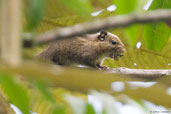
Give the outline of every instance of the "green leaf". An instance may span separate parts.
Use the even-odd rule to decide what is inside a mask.
[[[60,0],[63,4],[72,10],[76,12],[82,16],[86,16],[91,14],[93,10],[93,7],[91,5],[89,0]]]
[[[4,73],[0,73],[0,80],[2,87],[4,91],[8,96],[12,104],[13,104],[19,108],[24,114],[30,114],[29,109],[29,99],[27,93],[27,92],[23,86],[15,82],[16,81],[11,78],[13,77],[9,75],[11,74]]]
[[[162,9],[167,9],[171,8],[171,0],[153,0],[152,4],[150,5],[149,10],[159,9],[164,8]]]
[[[52,103],[55,103],[55,100],[52,95],[48,90],[47,86],[46,86],[44,82],[43,84],[43,82],[39,80],[40,81],[34,81],[34,84],[37,88],[42,94],[44,97],[45,98]]]
[[[171,30],[168,26],[168,25],[164,23],[160,23],[154,24],[155,23],[151,24],[148,24],[144,26],[144,36],[143,34],[145,42],[148,49],[155,50],[155,51],[159,50],[165,45],[169,38]],[[152,4],[151,5],[148,10],[162,9],[166,9],[171,8],[171,1],[169,0],[153,0]]]
[[[65,108],[63,107],[58,107],[60,106],[56,107],[53,111],[52,114],[65,114]]]
[[[144,6],[146,6],[149,0],[138,0],[138,2],[137,6],[136,11],[142,13],[144,12]]]
[[[136,9],[138,1],[137,3],[137,0],[113,0],[114,3],[117,7],[116,13],[119,14],[126,14],[132,12]]]
[[[26,15],[27,21],[26,30],[30,31],[34,29],[35,29],[35,28],[40,22],[43,17],[44,11],[44,0],[29,0],[25,1],[27,2],[27,7],[28,5]]]
[[[91,104],[87,104],[86,107],[86,113],[84,114],[96,114],[94,109],[92,105]]]
[[[150,50],[154,50],[156,51],[161,49],[165,44],[167,42],[170,35],[170,28],[164,23],[160,23],[156,24],[148,24],[144,26],[144,39],[147,46],[147,48],[152,49]]]
[[[138,4],[137,0],[128,0],[130,1],[126,0],[113,0],[115,4],[117,7],[116,13],[119,14],[125,14],[130,13],[134,11],[135,11],[136,8]],[[130,45],[133,46],[135,45],[138,38],[138,27],[139,29],[138,25],[135,25],[128,27],[125,29],[125,33],[128,39]]]
[[[129,44],[132,46],[135,46],[137,42],[138,38],[139,25],[134,25],[130,26],[126,28],[125,29],[125,35],[127,36]]]
[[[71,107],[74,114],[83,114],[85,111],[86,103],[85,99],[84,99],[74,96],[68,94],[68,95],[65,96],[65,99],[67,102]]]

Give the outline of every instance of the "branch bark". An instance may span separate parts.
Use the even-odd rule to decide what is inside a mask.
[[[107,73],[111,73],[125,75],[125,76],[129,75],[127,76],[132,76],[137,78],[150,79],[156,79],[161,77],[168,76],[170,75],[171,77],[171,70],[161,69],[131,69],[123,67],[121,67],[119,68],[111,69],[107,70]]]
[[[155,79],[168,76],[170,77],[171,75],[171,70],[163,69],[131,69],[123,67],[118,68],[114,68],[106,70],[101,71],[94,69],[90,68],[86,68],[66,67],[61,67],[57,65],[48,65],[43,63],[35,62],[36,63],[30,62],[25,62],[25,63],[17,67],[14,67],[7,65],[4,64],[0,65],[0,70],[9,72],[16,73],[26,76],[27,75],[35,77],[33,78],[42,79],[48,79],[56,81],[54,82],[59,82],[64,79],[64,82],[67,81],[76,83],[78,83],[74,81],[81,80],[85,80],[83,81],[90,80],[97,80],[102,82],[104,81],[103,79],[105,78],[111,82],[113,81],[111,80],[123,80],[127,81],[131,79],[130,78],[131,76],[136,77],[130,80],[132,80],[136,78],[139,79],[143,79],[148,80]],[[117,77],[118,75],[119,77],[119,78]],[[65,80],[66,77],[67,80]]]
[[[110,28],[114,28],[123,27],[133,24],[142,23],[155,22],[162,21],[166,21],[171,20],[171,10],[157,10],[153,11],[149,11],[145,13],[141,13],[124,15],[115,16],[103,19],[96,20],[89,22],[74,25],[74,26],[57,29],[51,30],[47,32],[40,35],[36,36],[35,43],[37,45],[51,42],[59,39],[70,38],[75,36],[82,35],[89,33],[98,32],[98,31]]]

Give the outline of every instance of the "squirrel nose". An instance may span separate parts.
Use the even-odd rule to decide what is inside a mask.
[[[121,53],[120,57],[124,56],[122,55]]]

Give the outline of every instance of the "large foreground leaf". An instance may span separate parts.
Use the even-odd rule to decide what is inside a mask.
[[[9,74],[3,73],[1,71],[0,76],[0,81],[2,85],[2,87],[5,92],[8,96],[10,101],[11,101],[11,103],[15,105],[25,114],[30,114],[29,109],[29,99],[26,91],[25,88],[24,88],[19,84],[15,82]]]

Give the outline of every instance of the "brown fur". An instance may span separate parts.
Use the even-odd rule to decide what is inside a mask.
[[[69,65],[75,63],[82,64],[94,67],[101,67],[100,64],[103,58],[106,57],[111,57],[115,59],[115,57],[120,56],[122,56],[125,51],[124,45],[123,44],[119,38],[115,35],[111,33],[102,31],[100,34],[86,35],[82,37],[78,37],[71,39],[56,41],[52,43],[49,44],[48,47],[43,50],[38,56],[43,59],[47,59],[56,63],[56,64],[63,65]],[[111,41],[113,40],[117,43],[113,45]],[[101,37],[102,39],[102,40],[100,39]]]

